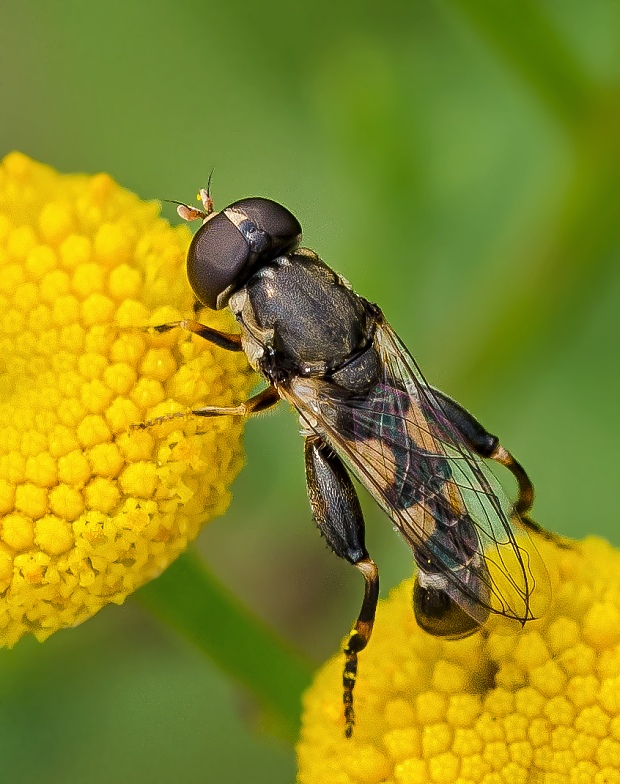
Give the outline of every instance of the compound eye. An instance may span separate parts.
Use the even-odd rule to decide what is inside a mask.
[[[190,284],[196,296],[204,305],[213,309],[218,308],[218,297],[225,291],[234,286],[241,277],[252,255],[248,242],[233,223],[222,212],[215,215],[204,224],[193,237],[187,256],[187,273]],[[223,307],[223,302],[219,307]]]
[[[413,593],[414,610],[417,623],[426,632],[434,636],[450,639],[458,639],[466,637],[479,630],[481,624],[466,613],[449,595],[446,591],[438,588],[421,586],[416,575]]]
[[[247,220],[238,222],[239,230],[246,235],[253,249],[260,256],[262,261],[268,261],[292,250],[297,247],[300,241],[302,231],[299,222],[289,210],[276,202],[265,198],[254,197],[238,201],[230,205],[226,212],[236,213]]]

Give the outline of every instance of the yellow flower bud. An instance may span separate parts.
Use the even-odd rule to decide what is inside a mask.
[[[411,579],[402,584],[379,606],[372,639],[360,656],[357,684],[355,688],[356,724],[352,739],[345,739],[341,701],[342,655],[336,656],[319,671],[314,684],[305,695],[302,733],[298,748],[300,784],[404,784],[436,782],[447,784],[552,782],[559,784],[620,781],[620,552],[601,540],[590,538],[562,549],[552,542],[538,539],[537,546],[553,580],[553,595],[548,613],[514,634],[492,628],[457,642],[432,638],[416,626],[413,617]],[[407,675],[415,669],[420,674],[417,680]]]
[[[242,464],[242,421],[231,417],[215,420],[176,419],[144,431],[131,428],[150,418],[207,404],[224,405],[245,399],[256,380],[242,354],[227,352],[179,329],[153,336],[141,328],[191,316],[193,299],[185,274],[185,258],[191,235],[186,226],[174,228],[160,218],[158,204],[143,202],[105,175],[61,175],[19,153],[10,153],[0,165],[0,645],[11,645],[29,631],[42,641],[55,630],[81,622],[110,602],[119,603],[140,585],[159,574],[197,534],[204,523],[224,511],[230,498],[227,489]],[[230,315],[203,311],[200,318],[218,330],[234,330]]]

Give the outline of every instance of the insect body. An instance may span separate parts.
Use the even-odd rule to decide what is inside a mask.
[[[267,389],[236,407],[204,407],[193,412],[196,416],[252,415],[285,399],[298,411],[305,443],[307,488],[314,519],[334,553],[360,569],[366,583],[362,608],[345,647],[344,686],[345,735],[350,736],[354,725],[353,697],[358,653],[369,643],[378,596],[379,573],[365,546],[363,516],[350,473],[360,481],[389,516],[411,548],[418,568],[412,605],[419,625],[433,635],[457,639],[477,631],[493,613],[523,623],[533,618],[531,554],[523,550],[510,518],[533,530],[541,530],[527,516],[533,500],[533,488],[525,472],[508,451],[455,401],[427,384],[411,355],[385,320],[380,309],[357,294],[311,250],[300,248],[301,225],[286,208],[268,199],[248,197],[215,214],[209,193],[202,191],[204,211],[181,205],[178,212],[183,218],[204,220],[188,251],[187,272],[193,291],[202,304],[211,308],[229,307],[241,326],[241,335],[224,334],[191,320],[158,326],[160,332],[180,325],[228,350],[244,350],[251,365],[267,379]],[[519,498],[512,511],[506,511],[480,458],[490,458],[508,467],[519,483]]]

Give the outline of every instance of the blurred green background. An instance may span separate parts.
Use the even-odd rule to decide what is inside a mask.
[[[536,518],[547,527],[572,536],[600,533],[620,545],[616,519],[620,329],[620,6],[616,0],[478,1],[314,3],[147,2],[112,0],[100,3],[0,1],[0,155],[16,148],[63,171],[106,171],[144,198],[192,200],[213,167],[216,208],[248,195],[264,195],[285,203],[303,222],[306,243],[383,309],[430,379],[469,408],[524,462],[537,486]],[[290,782],[294,777],[293,750],[258,730],[256,704],[200,653],[133,602],[107,609],[79,629],[58,633],[42,646],[30,639],[0,654],[0,768],[3,780],[15,784],[35,782]],[[357,612],[363,584],[358,574],[330,554],[312,524],[305,491],[301,442],[295,417],[283,407],[275,414],[247,425],[247,466],[236,483],[230,512],[203,531],[198,544],[203,556],[234,593],[317,663],[335,650]],[[365,497],[369,550],[381,568],[384,592],[411,572],[411,557],[383,517]]]

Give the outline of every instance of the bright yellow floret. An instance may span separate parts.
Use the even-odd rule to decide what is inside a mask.
[[[105,174],[64,176],[15,152],[0,162],[0,645],[12,645],[27,631],[42,640],[58,628],[78,624],[109,602],[121,603],[136,588],[159,573],[194,539],[203,523],[224,511],[230,498],[226,490],[242,464],[240,420],[226,417],[217,422],[176,419],[146,431],[130,427],[151,418],[205,404],[225,405],[245,400],[254,381],[243,355],[223,351],[178,329],[155,336],[139,328],[191,316],[193,300],[185,274],[185,256],[191,236],[186,226],[173,228],[160,217],[157,203],[144,203]],[[199,317],[216,328],[231,331],[230,318],[204,310]]]
[[[298,746],[300,784],[615,784],[620,782],[620,552],[601,540],[590,538],[564,549],[544,540],[536,543],[553,581],[553,599],[548,613],[515,634],[482,632],[460,641],[439,641],[416,627],[412,607],[412,581],[406,581],[379,605],[375,630],[368,648],[361,653],[355,696],[357,721],[352,739],[345,739],[341,699],[342,655],[329,660],[306,695],[301,739]]]

